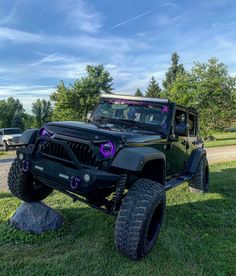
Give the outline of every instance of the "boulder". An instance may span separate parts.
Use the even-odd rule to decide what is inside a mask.
[[[10,225],[20,230],[28,232],[32,232],[38,234],[40,234],[46,231],[51,231],[59,229],[64,223],[64,219],[62,215],[58,212],[45,204],[41,202],[31,202],[33,203],[22,202],[10,220]]]

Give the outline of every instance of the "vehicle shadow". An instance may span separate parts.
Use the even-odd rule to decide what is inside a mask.
[[[204,231],[206,225],[210,228],[217,230],[218,226],[220,228],[223,226],[217,224],[217,219],[212,219],[215,217],[221,220],[221,222],[227,224],[228,217],[224,216],[224,212],[236,209],[236,168],[227,168],[217,172],[213,172],[209,175],[211,180],[210,187],[210,191],[205,194],[191,194],[186,191],[186,186],[181,189],[178,193],[185,193],[189,201],[187,203],[184,195],[184,203],[178,204],[178,197],[173,202],[171,199],[172,195],[170,194],[170,202],[167,203],[165,224],[165,228],[169,228],[169,225],[175,227],[177,232],[181,224],[184,228],[187,224],[188,228],[194,231]],[[73,208],[63,208],[59,210],[74,221],[78,221],[78,225],[86,225],[93,233],[94,229],[104,231],[103,226],[104,222],[112,234],[115,223],[115,219],[89,207],[83,205],[83,207]],[[91,232],[87,231],[83,234],[89,236]],[[167,192],[167,199],[168,196],[172,191]],[[183,228],[180,232],[185,229]],[[179,195],[174,195],[175,197]]]

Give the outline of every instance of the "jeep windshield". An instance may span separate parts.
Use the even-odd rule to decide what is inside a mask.
[[[4,131],[4,135],[11,135],[22,134],[22,131],[19,129],[5,129]]]
[[[147,130],[154,132],[158,132],[163,134],[167,134],[170,119],[170,107],[168,104],[156,103],[150,103],[131,100],[130,101],[124,100],[119,100],[114,99],[112,100],[104,101],[99,103],[92,115],[92,121],[101,124],[99,125],[108,124],[123,125],[124,128],[133,128]]]

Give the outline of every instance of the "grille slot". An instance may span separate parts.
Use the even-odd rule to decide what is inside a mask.
[[[20,142],[20,138],[18,137],[14,137],[13,140],[14,143],[19,143]]]
[[[67,143],[78,159],[80,163],[90,166],[96,166],[98,165],[98,161],[93,151],[89,145],[81,143],[70,141],[67,142]],[[72,163],[72,161],[63,146],[60,145],[52,142],[47,142],[42,145],[40,150],[42,154],[43,154],[48,157],[57,158],[59,159],[57,160],[63,160],[67,162]]]

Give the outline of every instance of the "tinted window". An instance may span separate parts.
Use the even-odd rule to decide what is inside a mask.
[[[186,125],[186,121],[187,115],[186,117],[186,112],[181,110],[176,110],[175,119],[176,126],[177,125]]]
[[[195,136],[196,134],[196,115],[190,113],[189,116],[188,121],[189,131],[189,135]]]
[[[8,129],[4,130],[4,135],[11,135],[18,134],[22,134],[22,131],[19,129]]]

